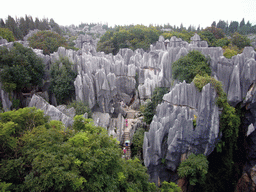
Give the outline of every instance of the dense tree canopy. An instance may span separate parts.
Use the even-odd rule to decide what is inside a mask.
[[[44,73],[44,66],[42,60],[29,48],[23,47],[20,43],[15,43],[13,48],[9,50],[5,47],[0,47],[0,65],[1,71],[0,73],[1,77],[1,81],[4,87],[7,92],[15,91],[19,92],[24,88],[31,89],[36,86],[41,85]]]
[[[44,54],[49,54],[57,51],[58,48],[62,46],[62,47],[66,47],[67,45],[66,41],[63,37],[58,34],[54,32],[48,31],[40,31],[38,32],[28,39],[29,43],[29,46],[33,47],[31,48],[42,49]]]
[[[154,27],[152,27],[154,26],[148,27],[141,25],[135,25],[137,26],[123,27],[116,27],[115,30],[109,31],[102,36],[97,46],[97,51],[103,51],[106,53],[110,53],[117,54],[120,48],[129,48],[133,50],[137,49],[138,48],[143,48],[145,51],[149,49],[150,44],[154,43],[158,40],[160,33],[161,32]]]
[[[65,128],[61,122],[57,121],[50,121],[44,116],[43,111],[32,108],[26,108],[15,111],[11,111],[0,114],[0,177],[0,186],[7,186],[7,190],[18,191],[94,191],[156,191],[155,185],[148,182],[149,177],[146,172],[146,168],[142,166],[138,159],[130,160],[125,160],[121,158],[122,151],[119,147],[118,142],[107,135],[107,131],[103,128],[94,126],[92,122],[80,116],[76,118],[73,129]]]
[[[68,58],[61,58],[51,65],[50,74],[51,77],[50,82],[50,91],[55,94],[56,99],[58,104],[67,104],[67,102],[71,101],[75,93],[74,81],[77,75],[75,71],[74,70],[72,61],[71,63]]]

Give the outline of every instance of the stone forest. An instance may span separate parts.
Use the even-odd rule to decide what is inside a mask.
[[[98,24],[93,25],[85,24],[79,27],[60,27],[52,18],[50,22],[42,20],[22,34],[21,23],[32,20],[28,17],[14,28],[7,27],[10,22],[0,21],[0,55],[1,81],[0,92],[1,105],[0,122],[0,191],[208,191],[242,191],[256,191],[256,62],[255,39],[248,39],[249,32],[233,31],[228,28],[221,28],[221,22],[205,29],[176,29],[166,26],[164,30],[157,27],[133,26],[114,29]],[[131,39],[132,34],[143,35],[145,31],[155,37],[148,40],[144,37]],[[246,45],[235,44],[237,37]],[[239,30],[245,25],[241,21]],[[49,41],[45,44],[42,40]]]

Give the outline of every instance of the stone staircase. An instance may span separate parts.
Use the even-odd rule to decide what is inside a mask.
[[[130,159],[131,157],[131,151],[130,147],[131,143],[132,142],[128,143],[128,146],[126,146],[125,141],[129,140],[130,142],[131,140],[130,135],[130,131],[132,127],[132,123],[133,123],[136,111],[128,108],[126,111],[127,113],[126,119],[128,120],[128,127],[125,126],[124,134],[123,136],[124,140],[123,140],[124,142],[123,147],[125,147],[127,151],[126,154],[126,159]]]

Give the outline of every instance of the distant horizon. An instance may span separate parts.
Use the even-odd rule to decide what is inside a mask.
[[[204,27],[199,24],[198,26],[197,26],[190,24],[187,26],[186,27],[183,23],[178,24],[180,25],[176,25],[168,22],[167,23],[155,24],[150,23],[150,24],[142,24],[137,23],[125,24],[114,24],[110,25],[108,22],[104,22],[100,21],[99,22],[95,21],[94,22],[90,22],[84,21],[86,22],[81,21],[79,24],[75,24],[63,25],[59,23],[53,18],[45,17],[45,16],[41,18],[39,17],[35,17],[31,15],[28,14],[23,15],[25,16],[17,16],[8,15],[7,17],[3,18],[0,17],[0,19],[3,19],[4,21],[10,16],[16,20],[17,19],[23,17],[24,19],[26,15],[29,17],[32,17],[35,22],[35,19],[38,18],[39,20],[48,19],[48,22],[51,18],[52,19],[60,26],[66,27],[70,26],[75,25],[75,27],[79,27],[79,25],[84,24],[97,24],[106,25],[109,27],[122,26],[137,25],[152,26],[156,27],[157,26],[171,25],[172,27],[177,26],[175,27],[180,27],[181,24],[184,26],[182,27],[188,28],[189,26],[194,27],[197,29],[200,25],[200,29],[203,28],[210,27],[214,21],[211,21],[209,25],[204,26]],[[244,18],[241,18],[241,20],[229,20],[231,21],[225,20],[221,20],[227,22],[229,25],[232,21],[236,21],[239,23],[244,19],[245,23],[245,24],[249,21],[249,22],[252,26],[256,25],[256,23],[251,22],[250,20],[247,20]],[[216,21],[215,19],[216,25],[220,20]]]
[[[121,2],[117,0],[111,0],[107,1],[103,0],[91,1],[84,1],[74,0],[71,2],[67,3],[57,0],[46,0],[37,4],[32,0],[14,0],[10,1],[5,1],[1,2],[1,7],[0,18],[5,20],[9,15],[13,17],[25,17],[26,13],[34,18],[38,17],[39,19],[48,18],[48,19],[52,18],[57,23],[62,26],[68,26],[73,25],[77,26],[83,23],[107,23],[109,27],[114,27],[116,25],[134,25],[141,24],[147,26],[151,24],[156,25],[162,25],[170,23],[173,26],[180,26],[182,22],[184,27],[194,26],[197,28],[200,24],[200,28],[204,28],[210,26],[212,22],[221,20],[230,22],[235,21],[239,22],[244,18],[246,23],[248,21],[254,25],[256,24],[255,10],[256,4],[256,0],[248,0],[244,1],[236,0],[217,0],[207,3],[203,0],[199,0],[193,1],[189,0],[177,1],[160,0],[156,2],[152,2],[141,0],[131,0],[128,2]]]

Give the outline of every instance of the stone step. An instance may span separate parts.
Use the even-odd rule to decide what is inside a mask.
[[[134,111],[127,111],[127,117],[125,118],[130,119],[134,119],[135,113]]]

